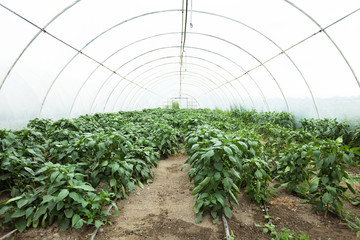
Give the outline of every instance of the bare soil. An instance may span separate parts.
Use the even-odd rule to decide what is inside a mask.
[[[225,234],[222,221],[214,225],[210,217],[206,216],[201,224],[196,224],[193,209],[194,199],[191,193],[192,187],[187,176],[188,169],[179,170],[188,156],[179,154],[171,156],[167,159],[159,161],[159,167],[153,169],[155,178],[153,184],[145,185],[144,189],[137,188],[134,193],[128,199],[116,201],[120,212],[120,216],[111,217],[112,225],[103,226],[96,235],[95,240],[140,240],[144,239],[153,240],[217,240],[224,239]],[[324,240],[337,239],[360,239],[356,237],[356,232],[348,227],[345,223],[330,214],[325,218],[323,213],[312,213],[312,204],[300,204],[300,199],[288,193],[284,190],[279,190],[277,196],[272,199],[268,205],[269,213],[278,231],[285,227],[298,233],[307,233],[311,239],[320,239]],[[265,213],[259,204],[250,201],[244,193],[239,195],[239,205],[234,207],[232,218],[228,220],[229,227],[233,232],[236,239],[271,239],[270,233],[264,233],[262,227],[256,227],[255,224],[264,226],[267,221],[264,217]],[[70,229],[63,231],[54,225],[45,229],[28,229],[21,233],[13,234],[12,239],[22,240],[26,239],[57,240],[81,240],[90,238],[95,229],[91,227],[84,227],[78,230]],[[360,216],[359,209],[350,206],[351,210]],[[0,238],[7,232],[0,231]]]

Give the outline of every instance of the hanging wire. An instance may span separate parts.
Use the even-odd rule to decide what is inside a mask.
[[[188,0],[186,0],[186,4],[185,17],[184,32],[183,39],[183,43],[182,50],[184,53],[185,49],[186,36],[187,30],[187,22],[188,16],[187,18],[188,14]]]
[[[193,10],[192,12],[193,8],[193,0],[191,0],[191,5],[190,18],[190,27],[193,28],[192,18]]]
[[[179,81],[179,99],[181,99],[182,95],[182,86],[183,78],[184,60],[185,46],[187,29],[188,9],[188,0],[186,0],[186,3],[184,3],[184,0],[182,2],[182,25],[181,34],[180,61]]]

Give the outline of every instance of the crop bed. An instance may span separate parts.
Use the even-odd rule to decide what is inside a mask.
[[[108,228],[110,224],[121,218],[121,211],[115,201],[126,202],[136,187],[143,188],[154,179],[153,167],[157,167],[160,159],[164,159],[178,151],[180,146],[184,146],[187,156],[181,164],[182,172],[188,176],[188,182],[182,184],[192,184],[187,197],[195,196],[192,208],[195,222],[200,223],[205,215],[206,222],[211,218],[214,223],[220,222],[223,215],[229,219],[230,229],[237,235],[246,222],[239,219],[239,214],[245,214],[249,209],[238,209],[246,202],[259,209],[262,221],[253,221],[251,228],[268,238],[280,238],[284,236],[306,239],[304,228],[283,223],[285,217],[279,214],[280,206],[288,211],[310,205],[315,215],[328,219],[333,217],[329,211],[334,212],[353,222],[352,229],[360,225],[358,208],[359,202],[359,178],[357,160],[360,131],[356,128],[350,131],[349,125],[329,119],[320,120],[306,119],[300,120],[301,126],[296,129],[293,117],[285,113],[258,113],[254,111],[230,111],[154,109],[137,112],[123,112],[112,114],[99,114],[55,121],[44,119],[35,119],[28,124],[28,128],[18,131],[0,130],[0,156],[1,160],[0,177],[1,198],[0,207],[0,226],[9,230],[16,228],[21,232],[28,228],[46,227],[55,223],[59,228],[90,229],[97,227]],[[358,229],[352,230],[344,223],[350,235],[355,237]],[[114,205],[112,213],[105,210],[108,205]],[[264,203],[269,207],[267,214],[262,207]]]

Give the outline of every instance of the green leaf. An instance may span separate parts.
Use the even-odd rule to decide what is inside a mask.
[[[25,167],[23,168],[33,176],[35,176],[35,175],[34,171],[30,168],[29,167]]]
[[[78,214],[74,214],[76,215],[73,215],[72,220],[72,227],[76,229],[78,229],[82,227],[83,226],[83,222],[81,218]]]
[[[329,182],[329,178],[327,177],[321,177],[321,181],[323,185],[325,185]]]
[[[112,174],[114,174],[119,168],[120,167],[118,163],[114,163],[112,167]]]
[[[26,214],[26,210],[24,209],[18,209],[12,213],[11,218],[18,218],[24,216]]]
[[[315,160],[319,160],[321,152],[318,150],[313,152],[313,156],[315,157]]]
[[[227,192],[228,191],[231,189],[233,182],[231,178],[227,177],[223,179],[223,182],[224,188]]]
[[[59,211],[64,207],[64,202],[60,201],[62,202],[58,202],[57,205],[56,209]]]
[[[24,206],[28,203],[28,199],[20,199],[20,200],[16,202],[18,208],[22,208]]]
[[[218,218],[217,213],[216,211],[211,211],[211,215],[214,219]]]
[[[185,165],[184,163],[182,167],[181,168],[181,172],[188,164],[186,162]]]
[[[234,164],[238,163],[237,162],[237,159],[233,156],[229,156],[229,160]]]
[[[218,202],[224,207],[225,207],[226,201],[225,199],[221,194],[217,193],[215,194],[214,194]]]
[[[42,219],[41,224],[41,225],[44,229],[46,226],[46,222],[47,214],[46,212]]]
[[[52,173],[50,177],[50,181],[51,183],[54,182],[54,181],[56,178],[60,173],[59,171],[56,171]]]
[[[200,145],[198,144],[194,144],[191,149],[192,153],[193,151],[197,151],[200,147]]]
[[[217,171],[214,175],[214,179],[215,181],[219,181],[221,178],[221,174],[218,172]]]
[[[128,187],[130,192],[132,192],[135,188],[135,186],[133,182],[129,181],[127,184]]]
[[[259,169],[257,171],[256,169],[255,175],[257,179],[262,179],[263,174],[262,173]]]
[[[95,146],[96,142],[97,141],[93,141],[93,140],[89,142],[88,145],[89,148],[93,148]]]
[[[102,226],[103,225],[105,224],[101,221],[100,220],[96,220],[94,224],[96,228],[98,228]]]
[[[15,225],[16,229],[20,232],[23,232],[26,228],[27,223],[25,218],[20,218],[16,220]]]
[[[325,204],[332,204],[334,200],[332,195],[330,193],[326,192],[322,197],[322,202]]]
[[[339,136],[336,140],[336,142],[342,144],[343,142],[343,136]]]
[[[230,148],[231,146],[232,150],[236,151],[234,152],[236,153],[240,152],[240,149],[234,144],[230,144]]]
[[[209,159],[213,156],[214,156],[215,153],[214,150],[209,150],[204,156],[205,159]]]
[[[0,215],[1,215],[10,210],[14,207],[8,205],[3,207],[0,209]]]
[[[103,161],[101,164],[102,167],[104,167],[108,165],[108,161],[106,160],[107,161]]]
[[[225,146],[224,145],[224,150],[227,155],[232,156],[233,156],[233,152],[232,151],[229,147]]]
[[[42,204],[46,203],[52,200],[53,198],[54,200],[54,196],[49,195],[45,195],[43,198],[43,201],[40,203]]]
[[[35,208],[33,207],[28,207],[26,210],[26,216],[25,214],[26,219],[31,215]]]
[[[241,180],[241,178],[238,172],[239,171],[237,171],[233,168],[230,169],[230,170],[233,175],[237,178]]]
[[[203,205],[204,201],[201,199],[200,199],[196,200],[196,201],[193,208],[194,209],[194,213],[196,214],[199,213],[200,209]]]
[[[73,209],[69,208],[71,209],[65,209],[64,214],[65,212],[65,216],[68,218],[71,218],[72,217],[74,212],[73,213]]]
[[[70,197],[75,201],[79,203],[81,203],[83,200],[84,199],[75,192],[70,192],[69,197]]]
[[[42,205],[41,207],[37,209],[33,218],[33,221],[37,220],[41,217],[40,216],[46,213],[47,207],[46,205]]]
[[[57,203],[61,201],[69,195],[69,191],[66,189],[62,189],[56,198],[55,201]]]
[[[224,213],[226,217],[230,219],[232,217],[232,213],[231,209],[227,206],[225,206],[224,209]]]
[[[321,160],[316,161],[316,168],[319,169],[321,168],[324,162],[324,159],[319,159]]]
[[[32,221],[32,226],[33,228],[37,228],[39,223],[39,219],[35,220]]]
[[[99,150],[97,153],[97,158],[99,158],[103,155],[106,150],[106,146],[104,142],[102,142],[97,145]]]
[[[309,189],[309,193],[313,193],[316,192],[317,188],[318,189],[319,184],[316,183],[312,185],[311,186]]]
[[[82,189],[86,191],[90,191],[91,192],[96,190],[92,187],[92,186],[84,184],[85,185],[75,186],[73,187],[76,189]]]
[[[196,217],[195,222],[199,224],[200,223],[202,222],[202,216],[203,212],[200,212],[196,214]]]
[[[223,170],[223,163],[221,162],[215,162],[214,165],[215,169],[220,172]]]
[[[58,224],[61,229],[66,230],[70,223],[70,219],[69,219],[65,217],[63,217]]]
[[[144,189],[144,187],[142,183],[140,182],[142,181],[139,181],[137,182],[139,187],[142,189]]]
[[[116,179],[112,178],[110,181],[110,186],[112,187],[116,186],[117,182]]]

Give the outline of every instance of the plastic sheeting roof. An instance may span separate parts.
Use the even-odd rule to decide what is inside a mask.
[[[263,111],[288,111],[303,117],[335,117],[346,120],[360,118],[360,2],[356,0],[293,0],[225,0],[221,1],[207,0],[155,0],[107,1],[83,0],[73,1],[23,0],[1,0],[0,8],[0,127],[23,127],[28,120],[38,117],[45,118],[73,117],[84,114],[159,107],[172,98],[181,102],[190,100],[198,107],[227,109],[232,106]]]

